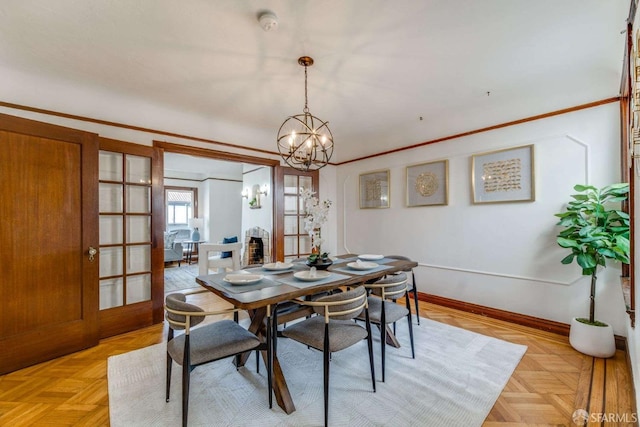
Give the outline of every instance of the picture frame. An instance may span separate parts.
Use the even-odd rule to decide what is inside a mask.
[[[472,182],[472,196],[474,204],[513,202],[528,202],[535,201],[534,149],[534,144],[509,148],[478,154],[472,156],[471,176]]]
[[[437,161],[412,165],[406,167],[406,207],[435,206],[448,205],[448,160]]]
[[[390,208],[390,170],[386,169],[364,173],[359,175],[359,205],[360,209],[384,208]]]

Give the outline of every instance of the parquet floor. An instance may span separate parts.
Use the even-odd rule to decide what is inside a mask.
[[[573,350],[565,337],[435,305],[421,302],[421,316],[483,334],[529,346],[527,351],[484,423],[486,427],[527,426],[575,426],[572,416],[577,409],[584,409],[589,415],[588,426],[633,425],[635,414],[630,376],[627,367],[624,352],[618,351],[615,357],[606,361],[585,356]],[[0,426],[109,426],[107,380],[107,357],[155,344],[163,340],[163,325],[156,325],[145,329],[102,340],[98,346],[5,375],[0,377]],[[196,302],[208,308],[224,305],[209,294],[194,296]],[[605,417],[606,422],[597,422]]]

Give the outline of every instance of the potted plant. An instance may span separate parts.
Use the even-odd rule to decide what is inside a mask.
[[[329,199],[320,202],[318,198],[314,196],[314,192],[307,190],[301,190],[301,197],[303,200],[305,209],[304,228],[311,238],[311,254],[307,259],[307,265],[316,267],[318,270],[326,269],[332,264],[332,260],[328,258],[328,253],[321,250],[321,245],[324,241],[321,237],[321,228],[328,218],[328,211],[332,204]]]
[[[571,253],[562,259],[561,264],[570,264],[575,260],[582,269],[582,275],[591,275],[589,318],[572,318],[569,343],[578,351],[596,357],[611,357],[615,352],[615,342],[611,325],[595,320],[595,302],[597,271],[599,267],[605,268],[607,259],[629,264],[629,214],[610,206],[626,200],[629,190],[628,183],[616,183],[600,189],[587,185],[576,185],[573,189],[579,193],[571,196],[574,200],[569,202],[565,212],[554,214],[561,220],[556,224],[565,228],[557,236],[557,245],[571,250]]]

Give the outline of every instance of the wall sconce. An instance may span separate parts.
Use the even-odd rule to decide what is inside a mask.
[[[243,191],[242,196],[249,199],[249,207],[252,209],[257,209],[261,208],[261,195],[267,196],[268,192],[268,187],[265,183],[261,188],[259,184],[255,184],[251,189],[247,188]]]

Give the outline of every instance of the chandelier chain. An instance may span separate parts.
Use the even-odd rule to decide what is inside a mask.
[[[309,113],[308,103],[307,86],[307,65],[304,66],[305,74],[305,105],[303,111],[305,113]]]

